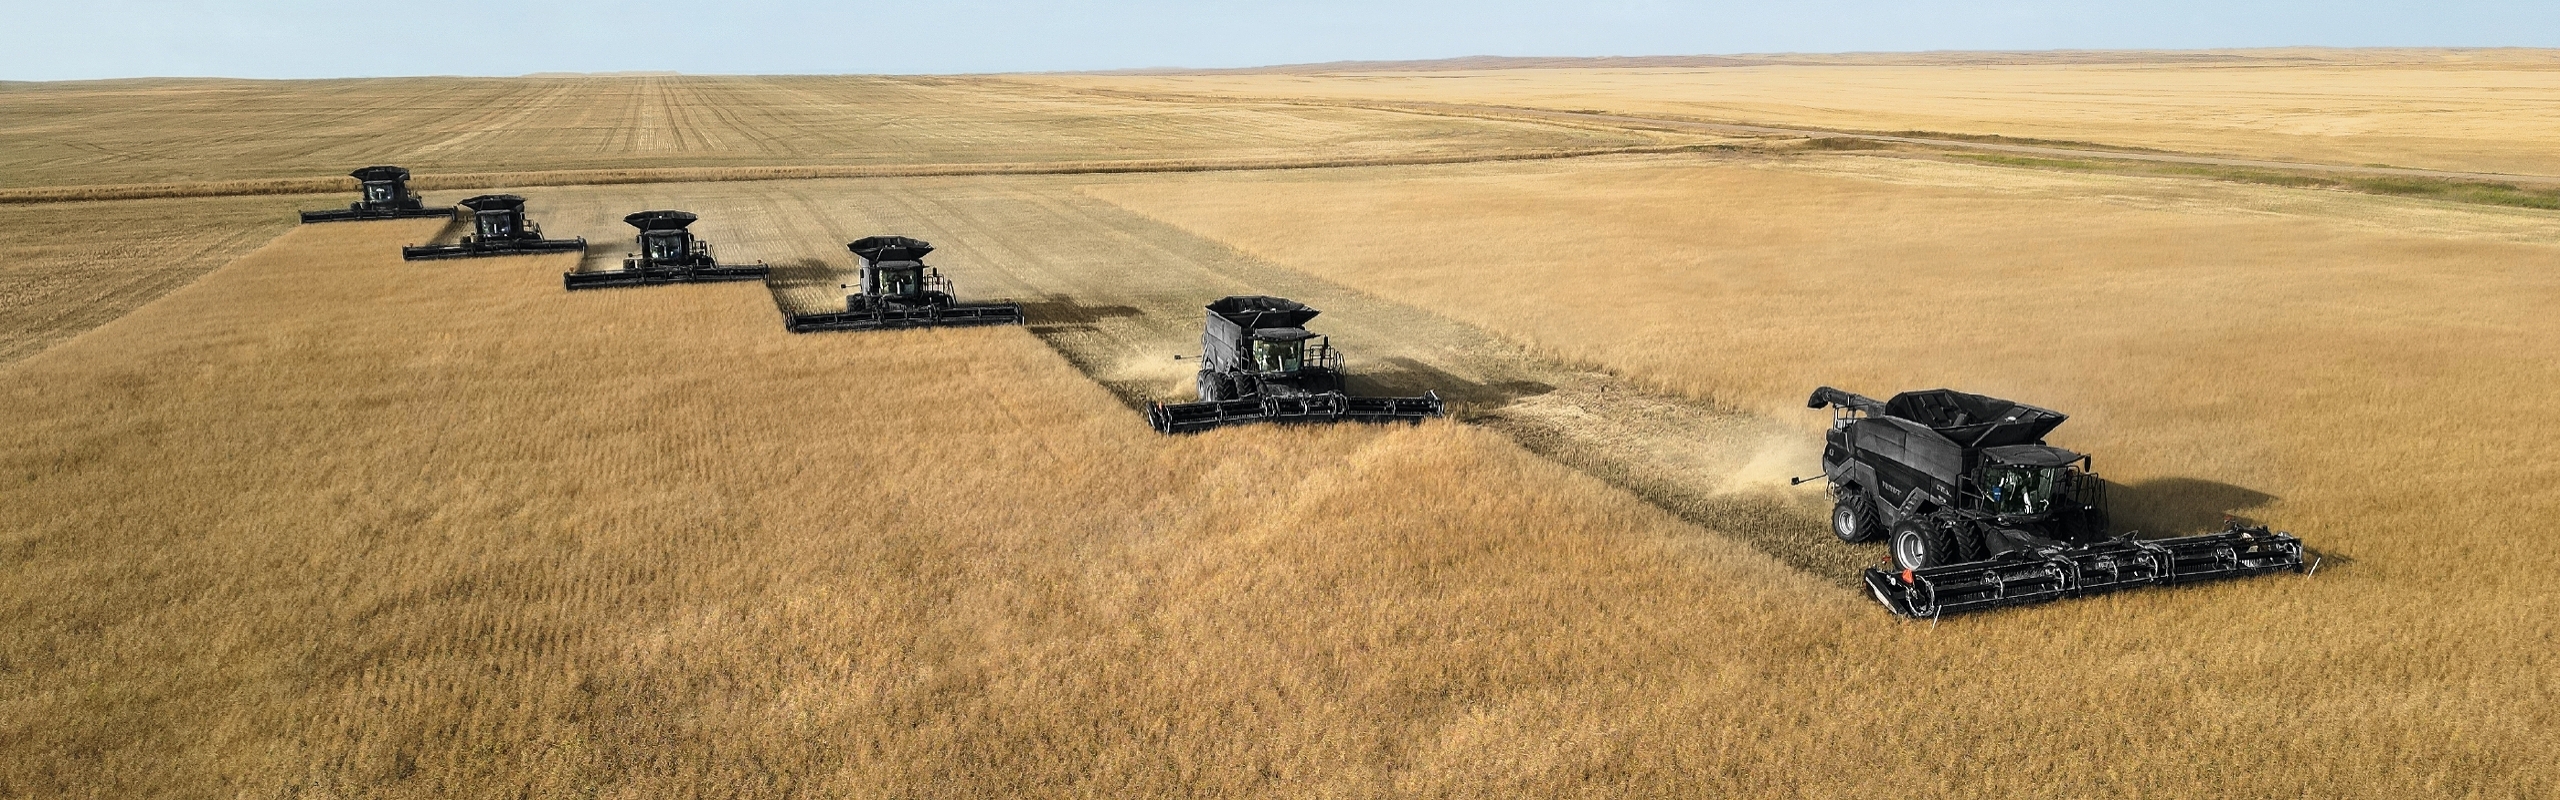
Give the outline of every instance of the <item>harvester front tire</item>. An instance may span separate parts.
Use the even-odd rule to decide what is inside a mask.
[[[1953,532],[1929,523],[1925,518],[1910,517],[1895,525],[1891,537],[1892,556],[1897,569],[1911,570],[1956,563],[1962,558]]]
[[[1853,488],[1843,489],[1843,495],[1836,500],[1832,518],[1832,527],[1835,534],[1842,542],[1854,544],[1872,541],[1878,537],[1879,532],[1874,513],[1867,498]]]

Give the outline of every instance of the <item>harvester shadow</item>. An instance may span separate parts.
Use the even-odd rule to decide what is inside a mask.
[[[2226,519],[2243,519],[2242,512],[2266,506],[2279,498],[2256,490],[2205,479],[2169,476],[2130,484],[2110,484],[2108,488],[2110,509],[2117,528],[2139,531],[2147,537],[2186,536],[2222,530]]]
[[[1065,295],[1051,294],[1038,301],[1022,303],[1025,322],[1036,335],[1071,328],[1091,330],[1104,320],[1138,317],[1145,313],[1135,306],[1103,304],[1099,305],[1087,305]]]
[[[1145,310],[1134,306],[1113,304],[1085,304],[1066,294],[1044,294],[1040,300],[1021,303],[1026,329],[1077,369],[1111,392],[1121,403],[1132,409],[1143,409],[1154,399],[1153,394],[1161,388],[1148,380],[1113,379],[1133,327],[1144,329]]]
[[[813,258],[772,264],[765,283],[779,309],[784,315],[835,310],[833,304],[840,301],[843,280],[827,262]]]
[[[1518,399],[1545,394],[1555,390],[1554,386],[1533,380],[1479,381],[1469,380],[1416,359],[1405,357],[1388,357],[1361,368],[1345,378],[1346,390],[1355,395],[1393,396],[1415,396],[1432,390],[1454,406],[1453,410],[1463,420],[1483,410],[1498,408]]]

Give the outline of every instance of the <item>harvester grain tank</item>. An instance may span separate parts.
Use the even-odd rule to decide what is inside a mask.
[[[625,222],[640,230],[636,240],[640,251],[627,255],[620,270],[564,273],[564,285],[569,290],[675,283],[763,280],[770,270],[762,261],[749,265],[723,265],[714,258],[710,244],[693,236],[689,228],[699,217],[684,211],[656,210],[627,214]]]
[[[361,168],[349,174],[359,181],[360,198],[345,209],[300,212],[301,221],[305,223],[440,217],[450,219],[456,215],[451,207],[430,208],[425,206],[421,198],[408,190],[409,170],[396,166],[380,165]]]
[[[1885,402],[1824,386],[1812,393],[1808,407],[1836,409],[1821,459],[1833,503],[1832,528],[1838,539],[1854,543],[1886,537],[1893,567],[1865,569],[1863,578],[1877,599],[1901,617],[1927,617],[2082,596],[2141,586],[2179,584],[2305,569],[2303,546],[2292,535],[2232,521],[2223,532],[2197,536],[2147,540],[2111,533],[2103,482],[2093,473],[2089,456],[2045,444],[2044,437],[2068,418],[2063,414],[2031,405],[1946,389],[1904,392]]]
[[[539,226],[526,218],[524,198],[502,194],[476,196],[462,201],[461,206],[472,210],[474,232],[455,244],[411,245],[402,249],[403,260],[424,260],[572,251],[584,251],[586,239],[544,239]]]
[[[1151,403],[1146,412],[1151,425],[1162,433],[1193,432],[1226,425],[1268,422],[1413,422],[1445,414],[1445,405],[1434,391],[1419,397],[1380,397],[1349,395],[1345,390],[1341,353],[1329,346],[1329,340],[1302,327],[1321,312],[1288,299],[1260,296],[1229,296],[1208,305],[1197,380],[1198,402],[1177,404]]]
[[[923,257],[934,249],[929,242],[902,236],[872,236],[850,242],[847,247],[861,262],[859,285],[843,287],[857,290],[847,296],[846,311],[786,315],[786,327],[793,332],[1016,324],[1023,323],[1023,308],[1010,301],[964,303],[954,299],[952,283],[935,268],[922,263]]]

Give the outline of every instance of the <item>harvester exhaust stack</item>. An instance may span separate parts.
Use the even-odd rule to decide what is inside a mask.
[[[2208,535],[2149,540],[2110,533],[2104,482],[2089,470],[2091,458],[2043,442],[2068,416],[2036,406],[1946,389],[1905,392],[1885,401],[1822,386],[1808,400],[1809,408],[1837,408],[1821,461],[1833,500],[1833,532],[1846,543],[1888,538],[1892,568],[1870,567],[1863,578],[1876,599],[1900,617],[1927,617],[2084,596],[2143,586],[2180,584],[2305,569],[2303,546],[2290,534],[2233,522],[2224,531]]]
[[[360,198],[345,209],[299,212],[303,223],[444,217],[450,219],[456,215],[452,208],[426,208],[420,198],[407,188],[410,171],[397,166],[379,165],[359,169],[349,174],[359,181]]]
[[[1234,424],[1350,421],[1367,422],[1414,422],[1445,414],[1445,404],[1434,391],[1418,397],[1371,397],[1346,394],[1341,356],[1325,339],[1301,327],[1321,312],[1290,300],[1259,296],[1230,296],[1208,305],[1203,337],[1202,367],[1196,375],[1199,402],[1174,404],[1150,403],[1147,414],[1151,426],[1161,433],[1189,433]]]
[[[954,300],[952,283],[935,268],[922,263],[923,257],[934,249],[929,242],[902,236],[871,236],[847,244],[861,264],[859,282],[855,293],[848,295],[846,311],[811,314],[785,314],[786,328],[795,333],[826,331],[1017,324],[1025,320],[1020,305],[1009,301],[965,303]]]
[[[564,273],[564,286],[570,290],[675,283],[763,280],[770,270],[762,261],[749,265],[724,265],[716,262],[710,244],[693,237],[688,228],[699,217],[684,211],[658,210],[627,214],[625,222],[640,230],[636,240],[640,252],[627,255],[621,270]]]
[[[482,195],[462,201],[461,205],[472,210],[474,233],[463,238],[459,244],[405,246],[402,251],[404,260],[423,260],[554,252],[585,251],[586,239],[544,239],[538,225],[526,219],[524,198],[513,195]]]

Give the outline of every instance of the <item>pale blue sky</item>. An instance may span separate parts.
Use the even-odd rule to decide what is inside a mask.
[[[2560,46],[2560,0],[2334,0],[2124,0],[2113,2],[2034,0],[1814,0],[1810,2],[1670,2],[1659,0],[1580,0],[1219,2],[958,0],[954,2],[844,2],[597,0],[354,0],[258,2],[170,2],[166,0],[10,0],[0,19],[0,81],[152,76],[288,78],[411,75],[512,75],[543,71],[672,70],[693,73],[945,73],[1107,69],[1161,66],[1222,67],[1347,60],[1436,58],[1469,55],[1568,56],[1979,49],[2192,48],[2276,46]]]

